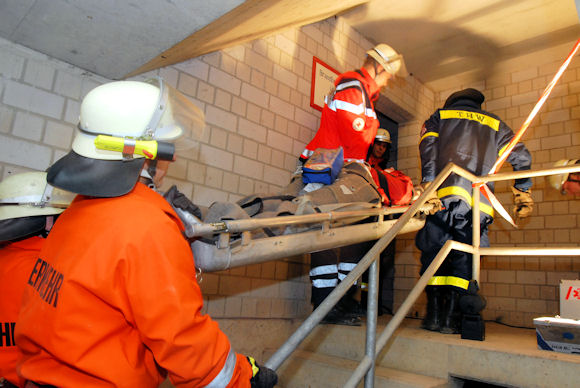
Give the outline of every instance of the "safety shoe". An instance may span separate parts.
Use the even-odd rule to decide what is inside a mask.
[[[448,296],[446,300],[446,305],[444,311],[445,316],[442,320],[441,327],[439,331],[444,334],[457,334],[461,333],[461,323],[462,315],[459,309],[459,303],[460,293],[454,290],[448,290]]]
[[[356,300],[349,296],[344,296],[338,303],[335,307],[340,311],[346,316],[352,317],[354,318],[358,318],[362,317],[366,315],[366,309]]]
[[[431,331],[440,331],[442,323],[443,317],[443,299],[444,295],[440,287],[427,286],[425,290],[427,295],[427,310],[426,315],[424,319],[421,324],[421,328]]]
[[[321,323],[326,324],[330,324],[352,326],[361,326],[363,321],[358,317],[352,317],[344,314],[341,310],[335,307],[321,320]]]

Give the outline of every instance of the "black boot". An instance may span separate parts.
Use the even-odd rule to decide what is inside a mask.
[[[432,331],[439,331],[441,326],[443,314],[443,293],[441,287],[431,286],[427,286],[425,290],[427,297],[427,310],[425,318],[420,326],[424,329]]]
[[[456,289],[452,289],[447,291],[446,304],[444,310],[444,315],[441,327],[440,332],[446,334],[459,334],[461,331],[461,322],[462,316],[459,305],[460,293]]]

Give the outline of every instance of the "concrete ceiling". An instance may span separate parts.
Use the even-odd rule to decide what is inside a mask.
[[[210,52],[275,33],[280,30],[312,23],[338,14],[373,43],[386,42],[404,54],[409,72],[436,91],[449,89],[456,84],[479,80],[493,73],[497,65],[520,58],[520,67],[538,61],[561,61],[580,36],[580,24],[574,0],[318,0],[67,0],[0,0],[0,36],[4,38],[108,78],[117,79],[188,59]]]

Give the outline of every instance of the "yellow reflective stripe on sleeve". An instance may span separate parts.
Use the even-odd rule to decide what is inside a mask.
[[[441,198],[452,195],[456,195],[461,197],[471,206],[473,206],[473,199],[466,189],[458,186],[449,186],[451,187],[446,187],[438,190],[437,193],[438,197]],[[480,211],[489,215],[492,217],[494,216],[494,211],[493,207],[484,203],[480,201]]]
[[[447,276],[446,285],[454,286],[463,289],[467,290],[467,289],[469,285],[469,281],[465,279],[453,276]]]
[[[421,137],[420,142],[427,137],[431,137],[429,136],[435,137],[439,137],[439,134],[435,132],[428,132],[426,133]]]
[[[464,119],[469,120],[476,121],[491,128],[496,131],[500,130],[499,129],[500,121],[494,118],[478,112],[465,111],[461,110],[440,110],[440,119]]]
[[[446,276],[434,276],[428,281],[427,285],[432,286],[442,286],[446,285]]]
[[[500,156],[504,153],[507,148],[509,144],[509,143],[507,144],[503,147],[502,147],[498,153],[498,156]]]

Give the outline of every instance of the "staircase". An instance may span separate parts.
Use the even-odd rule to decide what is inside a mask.
[[[460,335],[445,335],[419,329],[420,321],[410,319],[403,323],[393,338],[377,359],[375,387],[463,387],[466,380],[485,384],[476,386],[525,387],[580,387],[580,355],[557,353],[537,349],[534,329],[517,329],[494,323],[486,323],[486,341],[461,340]],[[290,388],[320,388],[341,387],[348,379],[364,355],[365,327],[352,327],[332,325],[319,325],[284,364],[279,369],[279,387]],[[390,317],[379,317],[379,334]]]

